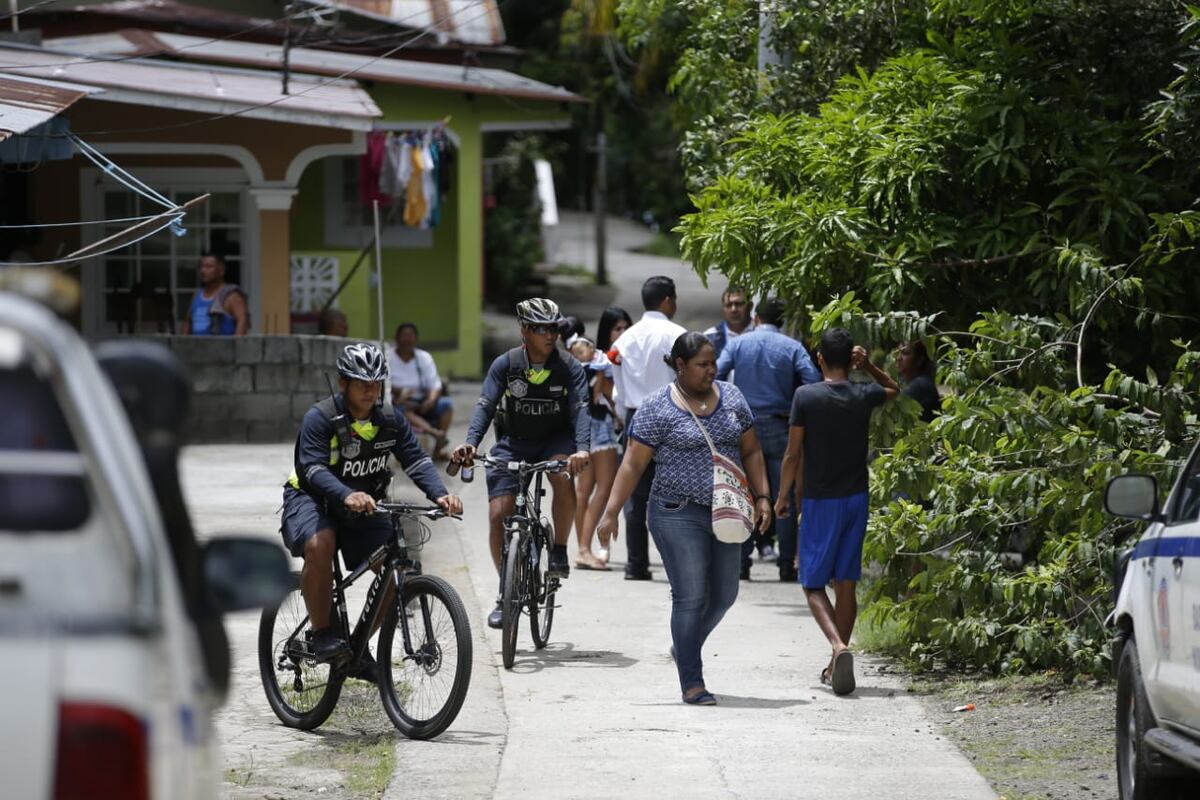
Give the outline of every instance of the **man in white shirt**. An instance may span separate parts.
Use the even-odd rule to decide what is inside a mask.
[[[414,323],[404,322],[397,327],[395,334],[395,349],[389,353],[389,373],[393,404],[403,412],[418,433],[431,433],[436,437],[435,458],[445,458],[446,433],[452,421],[453,411],[451,401],[444,393],[444,385],[438,374],[436,365],[430,353],[417,348],[418,331]]]
[[[617,400],[625,409],[625,431],[629,430],[633,416],[645,397],[653,391],[669,384],[676,376],[665,360],[678,336],[687,332],[683,327],[670,321],[677,311],[676,287],[670,277],[656,276],[646,280],[641,291],[645,312],[640,320],[629,328],[614,342],[608,355],[612,363]],[[646,508],[654,473],[653,460],[648,466],[624,508],[627,556],[625,580],[650,580]]]

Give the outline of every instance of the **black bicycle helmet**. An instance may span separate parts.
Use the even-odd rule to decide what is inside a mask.
[[[521,325],[557,325],[563,318],[558,306],[555,302],[544,298],[533,298],[517,304],[517,315]]]
[[[367,343],[358,343],[345,346],[337,362],[337,371],[342,378],[373,382],[386,380],[388,376],[388,369],[386,361],[381,351],[377,346]]]

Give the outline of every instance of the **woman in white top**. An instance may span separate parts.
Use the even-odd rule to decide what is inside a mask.
[[[452,421],[453,413],[452,403],[444,393],[444,387],[432,357],[428,352],[417,348],[418,330],[414,323],[404,322],[397,327],[395,334],[395,349],[389,353],[389,376],[392,389],[392,400],[398,411],[403,412],[416,432],[433,434],[436,439],[434,458],[444,458],[447,441],[446,433]]]

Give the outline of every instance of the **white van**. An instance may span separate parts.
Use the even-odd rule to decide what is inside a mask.
[[[175,462],[189,391],[187,380],[169,352],[138,341],[108,346],[94,356],[74,332],[40,304],[0,291],[0,685],[5,686],[0,731],[0,795],[25,800],[80,798],[213,798],[219,793],[219,758],[210,717],[228,685],[228,654],[220,613],[276,601],[286,587],[288,564],[279,547],[262,541],[221,539],[201,548],[193,538],[176,478]]]
[[[1118,780],[1121,800],[1165,800],[1172,797],[1200,797],[1200,662],[1200,446],[1196,446],[1161,509],[1157,481],[1148,475],[1124,475],[1111,480],[1105,495],[1106,508],[1112,515],[1150,522],[1137,544],[1118,559],[1116,572],[1117,602],[1110,621],[1117,631],[1113,655],[1118,678],[1116,722]]]

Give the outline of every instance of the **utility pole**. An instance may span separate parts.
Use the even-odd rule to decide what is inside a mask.
[[[606,245],[607,181],[607,158],[606,135],[602,127],[596,134],[595,150],[597,158],[593,197],[594,201],[596,248],[596,284],[601,285],[607,284]]]
[[[777,12],[774,1],[764,0],[759,6],[759,29],[757,55],[757,66],[759,74],[767,72],[767,66],[777,66],[782,62],[778,53],[774,50],[772,40],[775,33],[775,16]]]

